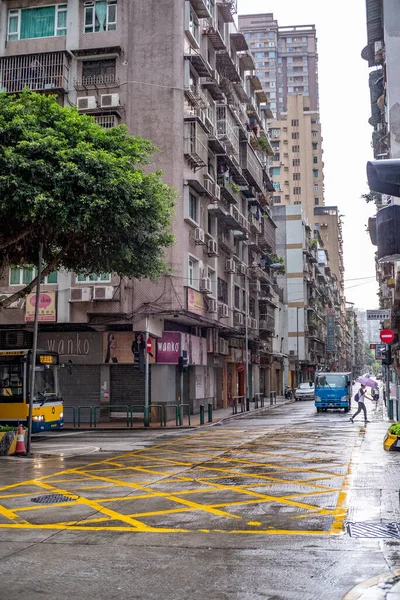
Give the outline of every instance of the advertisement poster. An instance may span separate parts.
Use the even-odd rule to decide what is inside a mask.
[[[181,332],[163,332],[162,337],[157,340],[157,363],[168,364],[178,364],[178,360],[181,353]]]
[[[39,303],[38,322],[56,322],[56,313],[55,292],[44,292],[39,294]],[[27,296],[26,302],[25,321],[28,322],[33,322],[34,320],[36,300],[36,293],[32,293]]]
[[[327,340],[326,349],[329,351],[334,351],[336,350],[335,339],[335,316],[333,315],[327,315],[326,320],[327,336]]]
[[[205,316],[205,307],[204,298],[203,294],[191,288],[187,288],[187,310],[200,316]]]
[[[140,370],[144,369],[146,346],[146,342],[145,333],[141,332],[105,332],[103,335],[103,362],[107,364],[119,364],[123,363],[128,364],[138,364]],[[152,351],[149,355],[149,364],[155,363],[156,343],[152,337]]]

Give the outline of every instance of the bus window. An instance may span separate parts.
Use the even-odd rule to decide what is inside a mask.
[[[50,396],[56,396],[58,392],[57,377],[57,371],[55,366],[51,365],[46,365],[42,366],[36,366],[35,371],[35,384],[34,401],[41,402],[46,398]]]
[[[21,364],[1,362],[0,367],[0,396],[3,402],[7,401],[12,402],[12,397],[18,396],[22,398],[23,391],[22,384],[22,368]],[[9,401],[5,399],[9,397]]]

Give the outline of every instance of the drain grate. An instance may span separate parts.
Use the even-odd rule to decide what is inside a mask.
[[[354,538],[381,538],[400,539],[400,524],[395,522],[389,523],[358,522],[357,522],[346,522],[347,533]]]
[[[43,504],[54,504],[64,502],[76,501],[76,498],[71,497],[60,494],[48,494],[50,495],[45,495],[36,497],[31,499],[31,501],[36,503]]]

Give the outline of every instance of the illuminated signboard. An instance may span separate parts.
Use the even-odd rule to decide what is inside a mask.
[[[40,355],[39,360],[40,363],[49,364],[53,364],[55,361],[55,357],[51,355]]]

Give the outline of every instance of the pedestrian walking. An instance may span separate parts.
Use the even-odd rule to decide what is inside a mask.
[[[366,396],[366,389],[365,385],[361,384],[359,391],[355,395],[354,399],[358,404],[358,409],[356,413],[351,417],[350,416],[350,421],[353,423],[356,416],[363,410],[365,423],[371,422],[367,420],[367,410],[365,404],[365,398],[367,397],[372,400],[373,399],[368,396]]]

